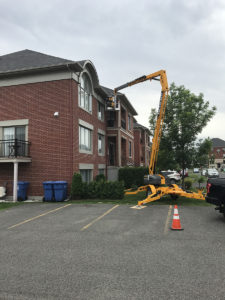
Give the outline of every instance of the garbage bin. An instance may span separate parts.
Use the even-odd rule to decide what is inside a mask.
[[[55,181],[54,184],[54,191],[55,201],[60,202],[60,201],[64,201],[66,199],[67,189],[67,182],[65,181]]]
[[[64,200],[67,199],[67,190],[68,184],[65,180],[64,182]]]
[[[17,186],[17,195],[18,201],[25,201],[27,198],[27,191],[29,183],[29,182],[22,181],[18,181]]]
[[[54,185],[54,181],[45,181],[44,183],[43,181],[44,195],[44,199],[42,200],[47,201],[53,201],[54,199],[54,191],[53,189]]]

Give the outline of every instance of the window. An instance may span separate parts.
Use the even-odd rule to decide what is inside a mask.
[[[132,157],[132,144],[129,140],[129,157]]]
[[[83,108],[89,112],[93,111],[92,110],[92,87],[91,82],[89,77],[85,72],[83,75],[82,73],[81,82],[79,88],[79,106]]]
[[[104,176],[105,174],[105,169],[99,169],[98,172],[99,170],[99,175],[103,174]]]
[[[99,102],[98,103],[98,119],[103,121],[104,119],[104,105]]]
[[[3,130],[3,139],[5,140],[16,139],[20,140],[25,141],[25,126],[19,126],[17,127],[4,127]]]
[[[85,182],[89,183],[92,179],[92,170],[90,169],[82,169],[81,171],[80,169],[81,178],[82,176],[82,181]]]
[[[92,151],[92,131],[89,129],[82,126],[79,126],[79,146],[80,150],[91,151]]]
[[[128,115],[128,130],[131,130],[131,117],[132,116]]]
[[[25,142],[25,126],[17,126],[15,127],[3,127],[3,132],[4,150],[4,154],[5,156],[14,155],[19,156],[23,156],[27,155],[27,150]],[[15,145],[17,145],[17,149],[15,151]],[[16,142],[17,139],[17,144],[15,144]]]
[[[100,134],[98,134],[98,154],[104,155],[104,144],[105,146],[104,139],[104,135]]]

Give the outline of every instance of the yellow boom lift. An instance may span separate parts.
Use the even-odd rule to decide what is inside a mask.
[[[149,168],[149,175],[144,176],[144,186],[139,187],[136,191],[126,190],[126,194],[136,194],[141,191],[146,191],[146,197],[143,201],[138,201],[138,205],[142,205],[159,199],[165,195],[170,195],[174,200],[180,196],[197,199],[206,200],[200,189],[197,193],[185,191],[175,184],[168,186],[165,185],[166,183],[165,177],[160,174],[156,175],[155,170],[158,156],[160,141],[162,133],[163,125],[167,101],[169,89],[165,70],[161,70],[154,73],[147,75],[141,77],[120,86],[114,89],[114,97],[110,97],[107,101],[107,107],[110,109],[118,109],[117,96],[118,91],[130,86],[149,80],[156,80],[160,81],[161,87],[161,94],[158,112],[154,135],[152,142],[151,154]]]

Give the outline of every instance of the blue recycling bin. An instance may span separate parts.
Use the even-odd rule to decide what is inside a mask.
[[[54,184],[54,193],[55,201],[60,202],[60,201],[64,201],[66,199],[67,193],[67,182],[65,181],[55,181]]]
[[[43,181],[44,195],[44,201],[53,201],[54,199],[54,181],[45,181],[44,183]]]
[[[17,195],[18,201],[25,201],[27,198],[27,191],[29,184],[29,182],[23,181],[18,181],[17,186]]]

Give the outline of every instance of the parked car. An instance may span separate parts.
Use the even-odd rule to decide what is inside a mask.
[[[194,168],[193,171],[195,173],[199,173],[199,168]]]
[[[173,170],[168,170],[166,171],[161,171],[161,174],[165,177],[167,185],[168,184],[174,184],[178,183],[181,179],[181,177],[179,173],[177,171]]]
[[[205,169],[203,169],[201,173],[204,177],[205,176],[207,175],[207,170]]]
[[[188,177],[188,169],[183,169],[185,170],[181,170],[179,173],[182,178],[182,174],[184,174],[184,177]]]
[[[209,203],[216,205],[216,207],[215,209],[224,214],[224,218],[225,216],[225,178],[215,178],[213,179],[209,179],[207,183],[207,192],[206,201]]]
[[[209,169],[208,168],[207,173],[208,178],[215,178],[219,177],[219,172],[215,169]]]

